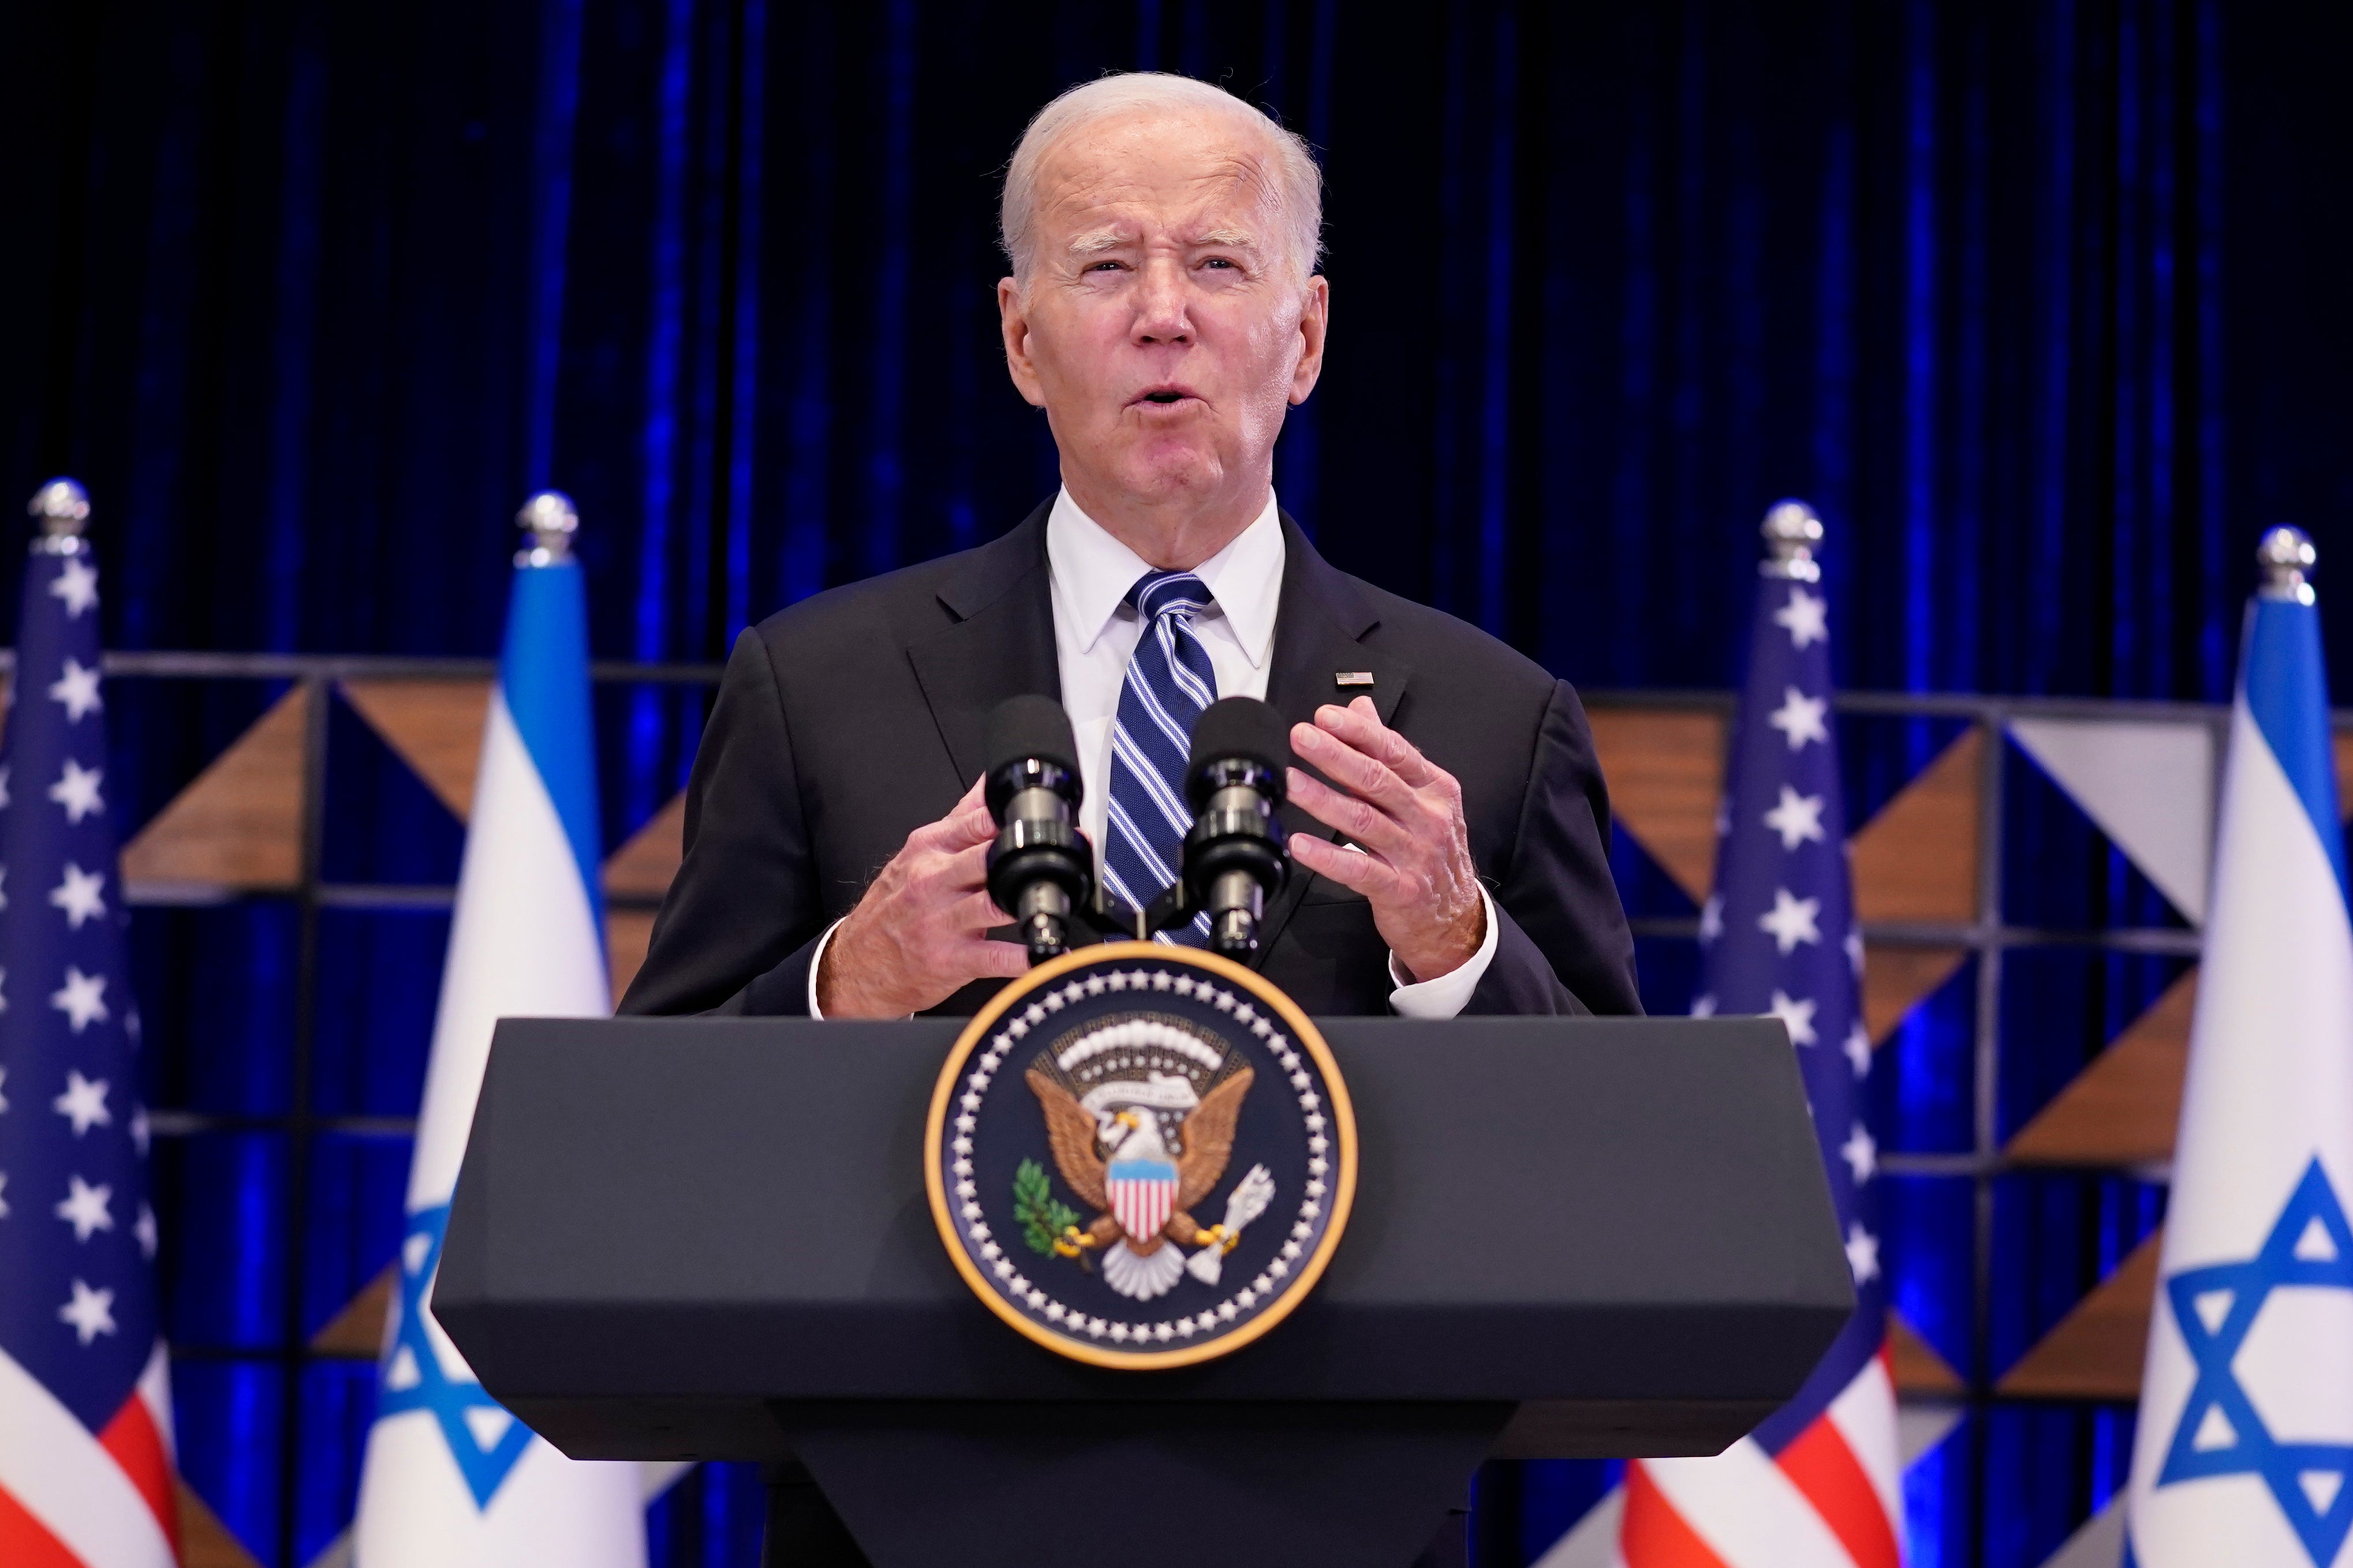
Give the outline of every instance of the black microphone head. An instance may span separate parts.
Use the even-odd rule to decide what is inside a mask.
[[[1267,775],[1260,788],[1280,802],[1284,793],[1284,770],[1293,761],[1289,725],[1271,704],[1252,698],[1230,697],[1213,703],[1202,712],[1194,728],[1186,777],[1187,795],[1197,811],[1202,808],[1209,790],[1217,786],[1207,777],[1210,769],[1221,763],[1246,762],[1257,764]]]
[[[1075,805],[1081,786],[1074,736],[1068,716],[1059,702],[1039,695],[1022,695],[1007,700],[989,713],[985,731],[987,794],[991,813],[1001,817],[1008,797],[1024,784],[1046,781],[1016,777],[1021,764],[1032,762],[1050,763],[1067,778],[1067,794]]]

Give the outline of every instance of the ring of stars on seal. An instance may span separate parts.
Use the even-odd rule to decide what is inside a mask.
[[[1262,977],[1219,955],[1166,943],[1119,942],[1082,949],[1038,967],[1003,990],[964,1031],[939,1074],[925,1130],[925,1179],[934,1219],[955,1268],[991,1311],[1027,1338],[1064,1357],[1101,1366],[1139,1370],[1186,1365],[1232,1352],[1275,1328],[1315,1286],[1344,1233],[1356,1183],[1357,1139],[1346,1088],[1322,1037],[1293,1004]]]

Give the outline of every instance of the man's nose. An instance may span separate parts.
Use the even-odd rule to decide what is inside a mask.
[[[1155,259],[1142,268],[1132,334],[1138,344],[1188,342],[1192,334],[1188,310],[1188,294],[1181,268],[1171,259]]]

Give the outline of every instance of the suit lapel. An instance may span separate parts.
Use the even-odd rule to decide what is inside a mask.
[[[912,642],[906,649],[962,791],[986,768],[985,731],[988,711],[1011,696],[1030,693],[1061,697],[1044,533],[1050,501],[1000,540],[967,555],[934,590],[955,624]],[[1362,640],[1378,623],[1377,612],[1348,578],[1327,564],[1287,515],[1283,518],[1285,564],[1269,677],[1268,700],[1289,722],[1311,721],[1316,708],[1368,694],[1385,723],[1394,720],[1412,668]],[[1261,963],[1314,879],[1296,867],[1263,920],[1258,963]],[[1287,833],[1332,837],[1332,831],[1288,803],[1280,812]],[[1343,672],[1370,673],[1372,687],[1339,687],[1335,677]]]
[[[1350,580],[1325,563],[1287,515],[1283,517],[1285,563],[1268,689],[1268,700],[1291,723],[1310,722],[1317,708],[1328,703],[1344,705],[1358,695],[1370,696],[1383,722],[1392,721],[1411,673],[1411,667],[1361,641],[1378,623],[1378,614]],[[1291,877],[1263,919],[1257,963],[1261,965],[1314,879],[1294,864]],[[1279,813],[1287,833],[1333,837],[1333,831],[1288,802]],[[1342,672],[1371,674],[1372,687],[1339,687],[1335,678]]]
[[[1035,693],[1060,700],[1059,663],[1055,644],[1044,527],[1050,501],[996,542],[970,553],[936,589],[936,598],[957,619],[949,628],[912,642],[907,651],[955,773],[960,794],[987,766],[985,727],[989,711],[1011,696]]]

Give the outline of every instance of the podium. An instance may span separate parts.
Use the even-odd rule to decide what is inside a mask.
[[[1791,1047],[1773,1019],[1322,1019],[1355,1102],[1362,1160],[1354,1217],[1317,1291],[1271,1334],[1221,1360],[1159,1373],[1104,1370],[1062,1359],[998,1323],[953,1269],[924,1196],[921,1140],[927,1101],[959,1022],[839,1023],[768,1019],[507,1020],[499,1025],[451,1215],[431,1310],[491,1394],[574,1458],[797,1460],[809,1470],[877,1568],[1334,1564],[1409,1565],[1485,1458],[1717,1453],[1794,1394],[1852,1310],[1852,1288]]]

